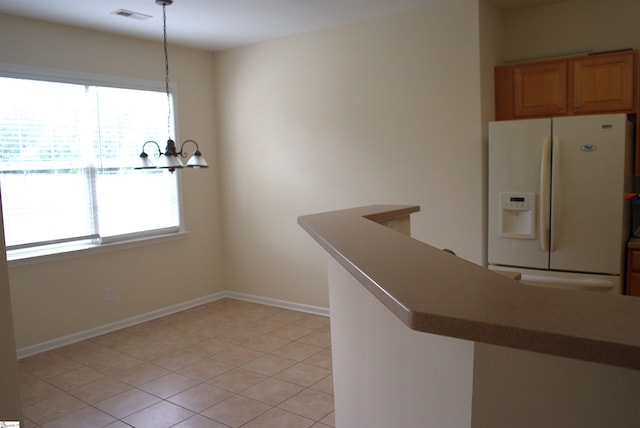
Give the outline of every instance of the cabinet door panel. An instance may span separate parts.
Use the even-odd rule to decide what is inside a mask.
[[[628,278],[627,289],[626,294],[636,296],[640,296],[640,274],[638,273],[631,273],[629,280]]]
[[[518,65],[514,66],[514,91],[515,117],[555,116],[567,114],[567,63],[563,61],[551,61],[538,63]]]
[[[596,55],[578,59],[572,61],[573,73],[573,104],[572,109],[575,114],[621,111],[631,111],[633,107],[633,51],[620,53]]]
[[[625,294],[630,295],[636,296],[640,296],[640,250],[628,248],[627,253],[627,266],[626,289]],[[633,238],[632,241],[636,241],[636,238]]]
[[[633,271],[640,271],[640,251],[631,251],[630,254],[630,269]]]

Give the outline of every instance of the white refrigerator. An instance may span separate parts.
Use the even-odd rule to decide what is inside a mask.
[[[629,233],[629,207],[623,196],[632,189],[631,154],[633,126],[624,114],[615,114],[491,122],[489,127],[488,170],[488,261],[490,269],[521,272],[523,284],[568,289],[576,289],[614,293],[623,293],[624,261],[625,248]]]

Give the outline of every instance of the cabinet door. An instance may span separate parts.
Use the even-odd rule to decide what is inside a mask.
[[[640,250],[628,250],[627,271],[627,279],[626,294],[629,295],[640,296]]]
[[[576,114],[581,114],[619,111],[623,112],[632,111],[634,98],[633,77],[633,50],[618,53],[595,55],[573,60],[572,65],[572,74],[573,100],[572,111]]]
[[[534,117],[563,115],[567,113],[567,61],[546,61],[544,62],[518,65],[514,66],[514,108],[516,117]]]

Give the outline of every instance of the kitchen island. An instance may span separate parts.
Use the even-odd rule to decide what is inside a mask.
[[[337,427],[430,426],[480,427],[489,426],[636,426],[640,418],[640,407],[635,404],[640,388],[640,302],[631,297],[530,287],[409,237],[409,216],[420,208],[410,205],[377,205],[299,217],[298,223],[329,253],[329,282]]]

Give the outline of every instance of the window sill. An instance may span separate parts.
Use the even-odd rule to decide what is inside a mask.
[[[186,231],[182,231],[173,233],[148,237],[144,237],[105,244],[86,244],[58,245],[20,251],[15,251],[10,254],[7,251],[7,260],[9,268],[35,264],[68,259],[82,256],[98,254],[142,246],[151,245],[183,239],[190,233]]]

